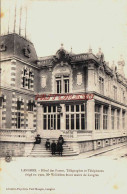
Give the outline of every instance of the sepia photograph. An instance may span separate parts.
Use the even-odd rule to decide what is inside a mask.
[[[98,194],[125,194],[127,191],[126,181],[127,167],[127,0],[8,0],[1,0],[0,19],[1,28],[0,35],[0,181],[0,194],[7,194]]]

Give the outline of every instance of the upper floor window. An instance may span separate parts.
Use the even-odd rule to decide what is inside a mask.
[[[117,87],[115,86],[113,86],[113,96],[114,100],[117,100]]]
[[[34,102],[30,101],[28,103],[28,111],[33,111],[34,105],[35,107],[35,102],[33,101]]]
[[[67,75],[64,75],[60,76],[56,76],[56,93],[69,93],[69,76]]]
[[[101,94],[104,94],[104,79],[101,77],[99,77],[99,89]]]
[[[32,70],[25,68],[23,69],[22,82],[22,87],[28,89],[33,89],[33,81],[34,75],[32,71]]]

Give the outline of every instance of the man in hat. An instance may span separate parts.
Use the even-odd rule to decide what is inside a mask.
[[[63,146],[64,140],[64,139],[62,135],[60,135],[58,139],[59,143],[61,143]]]
[[[52,156],[53,155],[55,155],[56,151],[56,144],[54,139],[51,145]]]
[[[49,139],[47,139],[45,144],[46,150],[50,150],[50,143]]]

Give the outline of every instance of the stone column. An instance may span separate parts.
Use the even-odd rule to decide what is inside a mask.
[[[40,134],[42,133],[43,127],[43,117],[42,119],[43,115],[43,108],[42,110],[43,107],[39,104],[37,104],[37,133]]]
[[[61,129],[64,130],[66,129],[66,124],[65,126],[66,121],[65,114],[65,104],[60,104],[60,105],[62,108],[61,122]]]
[[[92,100],[88,100],[87,103],[87,130],[91,130],[94,131],[95,129],[95,101],[93,98]]]

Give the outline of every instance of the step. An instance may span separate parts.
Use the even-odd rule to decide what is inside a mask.
[[[52,150],[46,150],[45,146],[45,142],[41,142],[41,144],[35,144],[35,145],[32,150],[29,156],[32,157],[51,157],[60,156],[59,155],[57,152],[55,156],[54,155],[52,156],[51,151]],[[63,154],[61,155],[65,156],[69,156],[78,155],[73,149],[66,144],[63,144]]]

